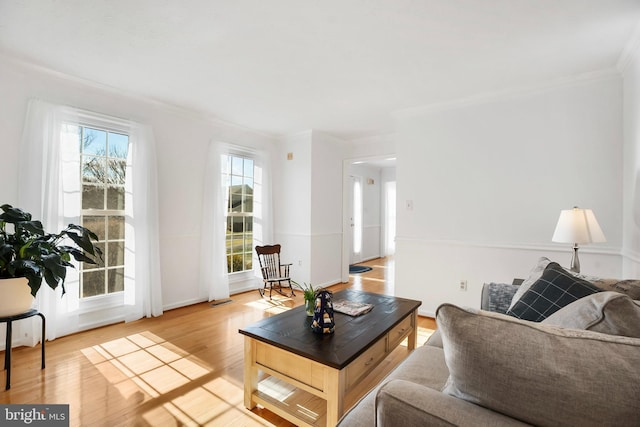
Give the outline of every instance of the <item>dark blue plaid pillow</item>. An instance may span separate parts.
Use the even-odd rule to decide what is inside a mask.
[[[601,291],[602,290],[591,283],[573,276],[558,264],[552,261],[545,269],[542,275],[521,297],[506,314],[525,320],[540,322],[564,306],[585,296]]]

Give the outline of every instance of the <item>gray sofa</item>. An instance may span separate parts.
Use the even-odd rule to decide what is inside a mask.
[[[568,426],[640,426],[640,405],[637,400],[640,395],[640,301],[640,282],[580,277],[552,266],[547,258],[541,258],[521,285],[486,283],[482,293],[481,310],[466,309],[447,304],[439,307],[436,316],[438,330],[425,345],[416,349],[376,387],[342,417],[338,426],[506,426],[529,425]],[[541,322],[517,318],[518,311],[531,314],[533,304],[523,304],[533,294],[543,294],[558,281],[581,283],[586,282],[597,287],[596,292],[585,287],[590,294],[568,301],[563,293],[561,307],[550,308]],[[550,274],[562,276],[558,279],[549,279]]]

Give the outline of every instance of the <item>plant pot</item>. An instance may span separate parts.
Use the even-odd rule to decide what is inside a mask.
[[[306,315],[309,316],[313,316],[314,314],[315,302],[315,298],[313,299],[305,299],[305,305]]]
[[[0,279],[0,317],[7,317],[23,313],[31,309],[34,299],[34,298],[31,294],[31,289],[26,278],[10,278],[8,279]]]

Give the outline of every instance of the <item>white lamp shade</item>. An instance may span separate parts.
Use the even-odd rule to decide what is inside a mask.
[[[584,209],[574,208],[567,210],[562,210],[555,230],[552,239],[554,242],[583,244],[595,242],[606,242],[605,237],[591,209]]]

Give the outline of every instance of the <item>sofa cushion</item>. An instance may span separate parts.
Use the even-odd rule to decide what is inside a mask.
[[[445,303],[436,312],[438,327],[442,334],[444,353],[450,376],[444,392],[531,424],[545,426],[625,426],[640,425],[640,413],[637,409],[637,397],[640,391],[640,339],[608,335],[589,331],[561,328],[521,320],[502,314],[462,309]]]
[[[442,348],[429,345],[425,345],[417,348],[379,384],[365,396],[350,410],[342,417],[339,426],[344,427],[368,427],[376,425],[375,414],[376,414],[375,403],[376,394],[383,384],[394,379],[409,381],[419,385],[440,391],[448,379],[449,373],[444,360],[444,354]]]
[[[547,265],[542,275],[515,303],[507,312],[507,314],[521,319],[539,322],[566,305],[583,297],[601,291],[601,289],[586,281],[578,278],[565,270],[558,263],[552,262]]]
[[[476,427],[480,426],[503,427],[520,427],[531,426],[515,419],[443,393],[441,391],[422,386],[410,381],[394,379],[387,382],[379,389],[376,395],[376,423],[370,426],[385,427],[411,426],[448,427]]]
[[[541,322],[545,324],[569,328],[590,330],[608,334],[640,338],[640,301],[634,301],[629,296],[617,292],[605,291],[584,297],[560,309]]]
[[[521,297],[542,275],[548,264],[552,262],[546,257],[540,257],[537,262],[530,272],[528,277],[523,281],[517,289],[512,299],[509,309],[511,309],[514,305]]]

